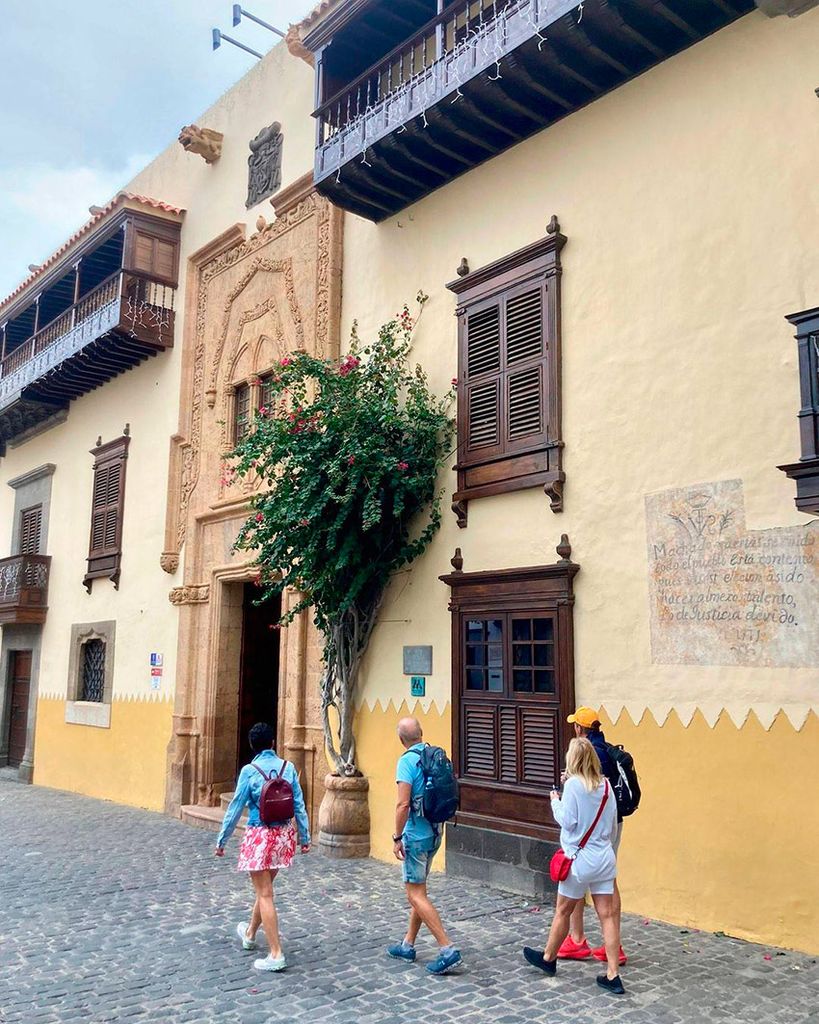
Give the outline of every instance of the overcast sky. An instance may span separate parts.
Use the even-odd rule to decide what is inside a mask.
[[[213,53],[209,30],[215,26],[264,53],[278,38],[247,20],[232,28],[230,0],[0,0],[0,31],[4,40],[0,71],[0,301],[27,275],[27,265],[45,260],[88,216],[88,206],[105,203],[133,174],[175,139],[182,124],[190,123],[249,69],[256,59],[227,43]],[[311,9],[315,0],[245,0],[242,7],[284,30]]]

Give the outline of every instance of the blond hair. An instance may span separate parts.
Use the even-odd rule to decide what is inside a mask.
[[[572,739],[569,745],[566,760],[566,768],[568,776],[577,776],[582,780],[588,792],[592,792],[600,785],[603,777],[599,758],[591,742],[586,737]]]

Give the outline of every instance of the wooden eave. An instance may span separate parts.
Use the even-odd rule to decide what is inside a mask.
[[[320,20],[316,26],[305,33],[302,41],[307,49],[315,53],[323,46],[338,32],[349,24],[375,4],[378,0],[347,0],[331,10]]]

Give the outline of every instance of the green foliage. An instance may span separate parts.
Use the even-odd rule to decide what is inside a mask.
[[[448,456],[453,428],[450,412],[451,391],[442,400],[431,395],[423,369],[409,363],[414,321],[407,308],[383,326],[372,343],[362,344],[354,327],[349,354],[339,362],[319,359],[299,351],[282,360],[272,379],[270,407],[259,411],[254,428],[232,453],[233,468],[240,477],[258,474],[266,485],[252,502],[253,511],[241,529],[235,547],[256,553],[261,600],[292,587],[304,597],[280,622],[285,626],[302,609],[310,606],[325,640],[325,664],[335,673],[345,630],[356,631],[345,654],[342,674],[354,685],[356,664],[366,645],[380,601],[393,573],[420,557],[442,521],[437,477]]]

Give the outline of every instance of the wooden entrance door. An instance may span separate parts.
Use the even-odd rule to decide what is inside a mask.
[[[31,680],[31,667],[32,655],[31,651],[18,651],[11,654],[10,676],[11,698],[8,763],[13,767],[19,766],[24,758],[26,746],[28,719],[28,711]]]
[[[278,715],[279,651],[280,630],[272,629],[280,617],[280,600],[271,601],[259,606],[254,604],[260,591],[251,583],[244,586],[241,666],[237,754],[237,772],[253,758],[247,737],[250,729],[256,722],[267,722],[273,729],[274,739],[277,735]]]

